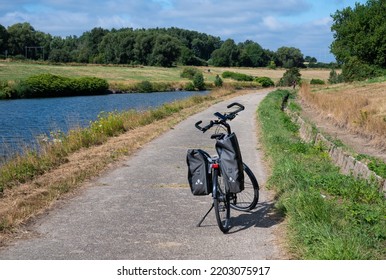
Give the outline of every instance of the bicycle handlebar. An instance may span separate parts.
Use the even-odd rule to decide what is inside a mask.
[[[218,125],[219,124],[224,125],[227,129],[230,134],[230,126],[227,122],[227,120],[231,120],[235,118],[237,114],[245,109],[245,107],[239,103],[235,102],[230,104],[227,107],[228,109],[237,106],[236,110],[228,113],[222,114],[218,112],[214,113],[214,115],[219,119],[217,120],[211,120],[209,124],[203,127],[199,125],[203,122],[199,121],[195,123],[195,127],[200,130],[204,132],[204,133],[214,125]]]

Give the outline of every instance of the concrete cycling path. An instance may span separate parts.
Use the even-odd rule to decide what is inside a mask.
[[[173,129],[146,145],[125,161],[117,168],[95,180],[78,195],[61,204],[36,222],[31,229],[35,234],[32,238],[16,241],[12,244],[0,250],[0,259],[127,259],[131,260],[174,259],[282,259],[275,232],[279,222],[270,213],[273,204],[272,197],[264,188],[266,177],[257,139],[255,118],[258,105],[269,91],[263,90],[219,103],[189,118],[177,125]],[[191,194],[187,181],[186,152],[188,148],[202,148],[214,154],[214,141],[210,139],[210,132],[204,134],[193,127],[197,120],[209,121],[216,111],[225,111],[228,104],[236,101],[245,105],[246,109],[237,116],[231,123],[233,130],[237,133],[244,161],[252,169],[262,188],[260,192],[260,202],[255,210],[250,213],[231,211],[233,228],[225,235],[217,227],[214,211],[209,214],[200,228],[195,226],[211,206],[211,196],[195,197]]]

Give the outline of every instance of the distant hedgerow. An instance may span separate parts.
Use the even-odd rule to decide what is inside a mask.
[[[56,97],[70,96],[103,94],[107,92],[109,86],[107,81],[104,79],[93,77],[70,78],[49,74],[42,74],[36,75],[30,77],[25,80],[19,82],[14,86],[16,91],[15,98]]]
[[[222,77],[225,78],[230,78],[237,81],[253,81],[254,78],[250,75],[228,71],[226,71],[222,73]]]

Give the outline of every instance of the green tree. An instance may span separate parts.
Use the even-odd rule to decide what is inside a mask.
[[[252,67],[258,67],[267,66],[269,62],[269,58],[265,51],[264,50],[259,44],[254,42],[250,40],[248,40],[243,43],[240,43],[238,46],[240,50],[239,62],[239,66]]]
[[[302,67],[304,67],[304,60],[303,55],[299,49],[292,47],[280,47],[276,52],[276,56],[277,60],[276,64],[277,66],[281,66],[285,68]]]
[[[176,62],[180,55],[181,49],[180,43],[177,39],[172,37],[168,35],[159,35],[156,40],[152,53],[151,58],[151,64],[164,67],[170,67]]]
[[[8,45],[9,55],[25,55],[26,47],[33,46],[39,46],[39,42],[37,42],[35,36],[36,32],[34,28],[30,24],[25,22],[26,23],[18,23],[8,27],[8,35],[9,33]]]
[[[331,51],[335,56],[338,62],[345,63],[355,57],[365,64],[374,65],[385,68],[386,66],[386,23],[385,19],[386,11],[386,1],[382,0],[368,0],[366,4],[362,4],[356,3],[355,8],[348,7],[332,15],[333,22],[331,29],[334,33],[334,40],[331,46]]]
[[[135,60],[137,63],[145,65],[149,65],[153,48],[153,47],[155,43],[156,36],[147,32],[143,31],[141,31],[141,32],[137,34],[136,40],[134,46],[134,50]]]
[[[89,63],[93,62],[94,58],[98,55],[98,47],[101,42],[103,38],[109,31],[105,29],[98,27],[99,28],[94,28],[90,31],[84,32],[79,38],[79,42],[80,42],[79,46],[78,61],[80,62]]]
[[[9,36],[7,30],[4,26],[0,24],[0,55],[4,54],[8,47],[8,38]]]
[[[226,67],[237,66],[239,61],[239,55],[240,53],[238,48],[233,39],[228,39],[221,45],[220,49],[215,50],[212,54],[211,59],[213,65],[215,66]]]

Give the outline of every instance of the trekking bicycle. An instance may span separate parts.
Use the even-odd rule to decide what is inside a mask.
[[[195,127],[204,133],[215,126],[215,133],[211,135],[211,139],[216,140],[216,148],[218,156],[210,156],[206,152],[199,149],[188,150],[188,156],[187,158],[189,169],[188,177],[191,188],[194,195],[207,195],[212,193],[213,202],[211,207],[197,225],[199,227],[214,207],[218,226],[223,233],[227,233],[231,227],[230,210],[249,211],[255,208],[258,202],[259,196],[259,185],[253,173],[247,165],[243,162],[235,133],[231,132],[231,125],[227,122],[234,119],[239,112],[243,111],[245,107],[238,103],[232,103],[226,108],[235,108],[234,112],[222,113],[217,112],[213,114],[218,118],[210,121],[208,125],[201,127],[202,121],[195,122]],[[189,157],[194,158],[189,163]]]

